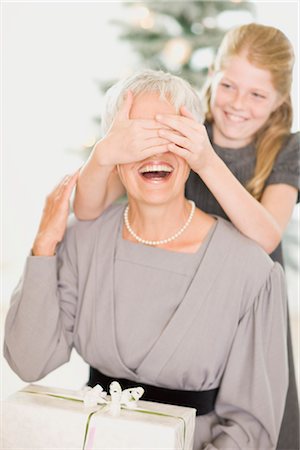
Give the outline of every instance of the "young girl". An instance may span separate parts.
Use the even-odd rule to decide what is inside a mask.
[[[299,133],[291,134],[292,110],[290,95],[294,54],[290,43],[284,34],[275,28],[254,24],[249,24],[229,31],[221,44],[204,90],[206,117],[205,126],[199,124],[186,107],[181,108],[181,116],[165,115],[156,116],[153,121],[129,120],[129,113],[132,101],[132,93],[128,93],[125,104],[106,136],[96,144],[89,159],[82,169],[78,180],[74,208],[76,216],[82,220],[95,218],[112,202],[125,192],[115,169],[116,164],[144,159],[153,154],[171,151],[184,158],[192,170],[186,185],[186,196],[195,201],[197,206],[209,213],[227,218],[244,234],[257,242],[269,253],[273,259],[282,263],[281,239],[296,202],[299,185]],[[285,412],[277,449],[299,449],[299,413],[289,330],[288,336],[289,348],[290,380]]]

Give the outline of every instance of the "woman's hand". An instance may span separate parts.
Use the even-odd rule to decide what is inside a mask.
[[[69,214],[69,202],[72,191],[79,175],[79,170],[75,174],[66,176],[63,179],[47,197],[38,231],[33,245],[32,252],[34,256],[53,256],[57,245],[62,239],[64,235],[67,223],[67,219]]]
[[[208,137],[205,126],[196,121],[193,115],[183,106],[180,110],[181,115],[157,115],[156,117],[157,121],[169,128],[157,130],[160,136],[172,142],[167,145],[168,150],[180,156],[185,159],[193,171],[194,171],[200,175],[202,170],[209,164],[210,160],[215,154]]]
[[[169,143],[168,139],[159,136],[159,130],[167,127],[154,120],[138,119],[130,119],[129,116],[133,100],[133,93],[129,91],[122,107],[116,116],[110,129],[103,139],[96,143],[91,156],[95,158],[100,166],[114,166],[118,164],[129,163],[145,159],[154,154],[168,152],[167,144]]]

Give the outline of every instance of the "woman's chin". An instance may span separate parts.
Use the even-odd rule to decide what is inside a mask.
[[[173,202],[175,198],[178,199],[178,194],[174,196],[174,190],[168,191],[163,190],[153,189],[151,190],[145,190],[138,192],[133,193],[132,195],[128,194],[129,201],[132,200],[137,204],[141,205],[141,204],[154,207],[159,206],[166,205]],[[182,197],[184,197],[184,191],[182,191]]]

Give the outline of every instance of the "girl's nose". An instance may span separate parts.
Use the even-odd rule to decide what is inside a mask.
[[[242,93],[238,92],[237,91],[232,99],[231,105],[236,109],[240,110],[244,108],[245,104],[245,99]]]

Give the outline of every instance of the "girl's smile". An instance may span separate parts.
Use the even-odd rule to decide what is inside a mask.
[[[244,146],[253,141],[256,133],[266,122],[272,113],[280,104],[280,98],[272,83],[271,74],[268,70],[261,69],[255,66],[248,61],[246,53],[236,56],[232,56],[229,60],[223,71],[215,74],[212,86],[211,111],[213,116],[213,132],[214,142],[219,145],[226,147],[227,146],[236,148]]]

